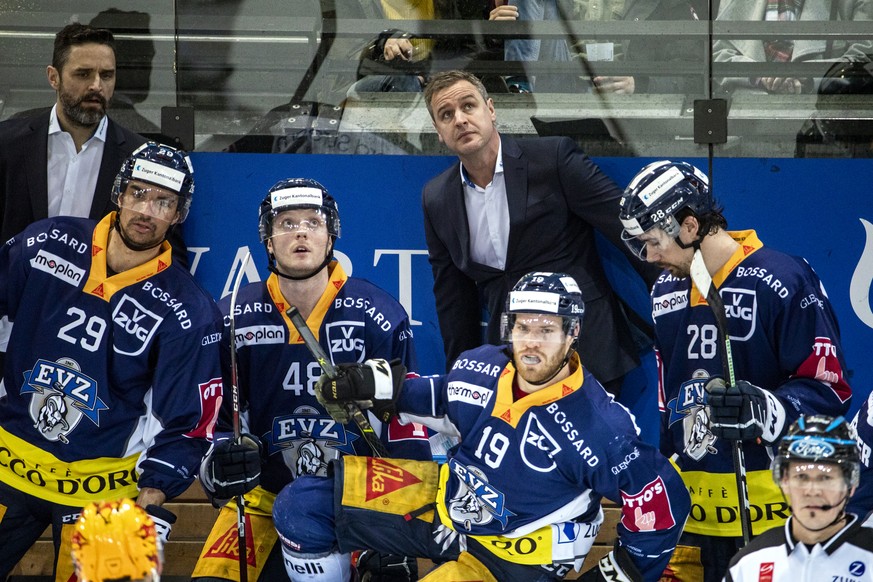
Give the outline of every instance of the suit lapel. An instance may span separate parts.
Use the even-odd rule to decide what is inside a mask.
[[[528,196],[528,168],[527,161],[523,158],[521,149],[517,141],[509,137],[501,135],[504,176],[510,221],[505,270],[510,272],[512,259],[516,254],[519,237],[519,228],[523,226],[525,221]]]
[[[442,216],[445,217],[456,216],[455,211],[460,209],[460,219],[451,221],[456,232],[462,254],[466,263],[473,264],[470,255],[470,233],[463,186],[460,175],[460,161],[447,176],[449,181],[445,190],[446,194]]]
[[[47,166],[47,152],[50,111],[34,119],[30,127],[32,133],[28,136],[23,150],[33,153],[25,156],[26,170],[24,174],[26,178],[27,188],[25,195],[29,198],[34,221],[48,217]]]
[[[104,145],[103,153],[89,215],[90,219],[100,220],[113,209],[111,203],[111,191],[116,177],[123,161],[120,157],[125,139],[123,134],[111,119],[107,119],[106,141]]]

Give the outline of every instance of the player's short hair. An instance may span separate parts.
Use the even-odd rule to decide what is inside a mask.
[[[72,47],[91,43],[104,45],[110,47],[114,55],[116,47],[115,39],[113,34],[109,29],[97,28],[79,23],[72,23],[61,29],[55,36],[52,60],[52,66],[60,72],[67,63]]]

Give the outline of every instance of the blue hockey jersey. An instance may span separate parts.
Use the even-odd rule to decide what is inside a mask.
[[[786,428],[801,414],[841,415],[848,409],[851,392],[842,372],[845,368],[836,318],[821,282],[805,260],[764,247],[753,230],[729,233],[741,246],[713,278],[725,305],[736,379],[747,381],[778,396],[787,413]],[[711,377],[722,376],[722,353],[714,314],[688,278],[677,279],[665,271],[653,287],[652,298],[656,351],[660,374],[661,452],[675,459],[693,500],[687,531],[712,536],[741,536],[736,484],[730,443],[717,438],[709,431],[707,413],[702,401],[704,386]],[[745,441],[744,447],[754,535],[785,522],[789,509],[770,474],[771,447]]]
[[[247,285],[238,292],[235,314],[235,326],[242,418],[247,431],[259,437],[266,448],[267,457],[260,480],[261,487],[276,494],[295,477],[302,474],[324,475],[329,461],[343,454],[373,455],[355,424],[343,425],[333,420],[318,402],[314,394],[314,385],[322,373],[321,367],[308,350],[285,312],[289,305],[281,293],[277,276],[273,273],[266,281]],[[329,265],[330,281],[306,322],[334,364],[362,362],[371,358],[400,359],[410,372],[415,372],[417,365],[407,314],[401,305],[386,292],[365,280],[347,277],[340,264],[335,261]],[[392,456],[419,459],[431,459],[431,453],[426,431],[421,425],[402,426],[396,419],[384,428],[372,415],[368,416]],[[229,331],[230,296],[218,302]],[[229,354],[229,332],[223,339],[224,353]],[[225,377],[229,378],[229,357],[224,357]],[[230,400],[228,396],[223,417],[229,416]]]
[[[91,501],[137,496],[137,486],[158,488],[171,498],[188,488],[208,447],[222,395],[219,355],[220,316],[215,304],[186,271],[172,262],[170,245],[165,242],[158,257],[138,267],[111,276],[107,271],[106,247],[114,213],[100,221],[63,217],[36,222],[0,248],[0,313],[13,321],[4,373],[5,394],[0,410],[0,480],[12,487],[56,503],[79,507]]]
[[[873,393],[871,393],[862,405],[851,423],[857,434],[861,465],[860,482],[857,490],[850,500],[846,510],[863,517],[873,511],[873,462],[871,462],[871,452],[873,452]]]
[[[460,436],[461,442],[448,452],[448,474],[437,502],[440,513],[450,519],[452,528],[463,533],[482,536],[520,537],[545,525],[571,521],[596,522],[602,497],[622,505],[622,518],[617,526],[619,540],[628,550],[646,580],[657,580],[672,553],[687,516],[690,500],[676,471],[657,450],[641,441],[631,413],[612,398],[573,355],[569,377],[513,402],[514,368],[507,349],[496,346],[485,346],[463,353],[446,375],[406,380],[397,405],[402,419],[426,423],[430,427]]]

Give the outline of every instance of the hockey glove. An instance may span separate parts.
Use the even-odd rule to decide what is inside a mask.
[[[736,385],[727,387],[722,378],[712,378],[705,387],[704,402],[709,408],[710,430],[716,436],[730,440],[750,440],[760,438],[769,445],[774,442],[781,436],[786,420],[786,413],[783,405],[775,395],[745,381],[737,381]]]
[[[598,564],[584,573],[577,579],[581,582],[643,582],[643,577],[627,550],[616,541],[614,549],[601,559]]]
[[[161,542],[164,548],[169,539],[173,525],[177,519],[177,516],[169,510],[163,507],[155,505],[148,505],[145,509],[154,522],[157,535]]]
[[[412,582],[418,580],[418,567],[416,558],[380,553],[370,549],[359,552],[356,563],[356,568],[360,576],[361,582]]]
[[[322,374],[315,386],[316,397],[333,416],[331,409],[336,409],[336,403],[344,403],[357,400],[364,408],[372,407],[372,412],[381,422],[388,422],[395,413],[394,403],[395,403],[406,375],[406,367],[397,359],[390,362],[383,359],[370,359],[361,364],[341,364],[337,366],[337,377],[332,379]],[[342,422],[339,418],[333,418]]]
[[[232,439],[225,439],[216,444],[211,454],[206,457],[201,465],[200,476],[203,486],[211,496],[219,500],[226,500],[246,493],[258,485],[261,472],[261,457],[262,447],[258,438],[253,435],[245,433],[241,437],[239,445]]]

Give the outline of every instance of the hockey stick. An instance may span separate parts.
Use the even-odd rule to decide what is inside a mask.
[[[699,248],[694,252],[690,268],[690,273],[693,283],[705,298],[715,317],[723,351],[722,364],[724,379],[728,386],[735,386],[735,379],[733,361],[725,308],[720,295],[714,284],[706,266],[701,252]],[[732,455],[738,493],[740,518],[744,545],[750,543],[752,532],[749,496],[742,441],[734,440],[732,448]]]
[[[230,347],[232,402],[232,419],[234,439],[235,444],[241,444],[240,395],[238,372],[236,338],[235,314],[237,303],[237,296],[246,267],[252,256],[248,251],[245,256],[235,279],[231,295],[229,316],[230,324]],[[242,494],[236,498],[237,506],[238,550],[240,574],[239,582],[247,582],[247,553],[245,523],[245,502],[244,495]]]
[[[312,355],[316,359],[326,375],[332,380],[337,378],[338,374],[336,369],[308,326],[305,320],[294,305],[285,310],[303,340],[304,344]],[[356,424],[373,453],[377,457],[388,457],[386,450],[371,424],[357,404],[351,401],[345,403],[347,412]]]

